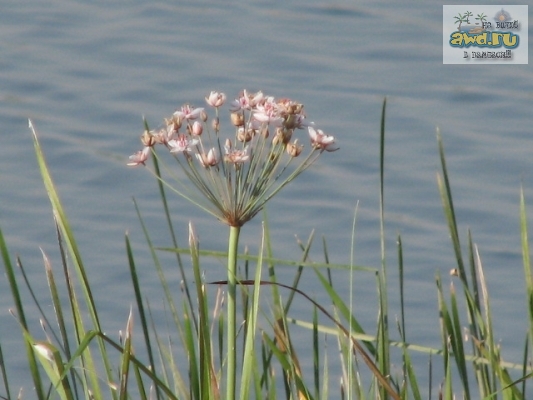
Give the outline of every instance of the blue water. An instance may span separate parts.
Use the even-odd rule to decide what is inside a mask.
[[[438,347],[439,340],[435,272],[440,271],[447,287],[454,259],[436,183],[439,166],[435,127],[441,128],[463,243],[470,228],[480,251],[492,299],[495,328],[506,359],[519,360],[526,327],[526,308],[520,248],[518,206],[520,185],[524,185],[526,198],[533,199],[532,142],[533,75],[530,65],[495,65],[467,66],[442,65],[442,4],[413,2],[299,1],[273,7],[271,2],[151,2],[13,2],[0,15],[0,130],[3,141],[0,150],[0,225],[13,255],[19,254],[44,303],[49,306],[39,246],[49,255],[58,273],[60,267],[52,216],[34,156],[28,118],[35,124],[50,167],[85,260],[106,331],[112,334],[123,328],[132,299],[124,247],[124,234],[128,230],[148,297],[157,309],[161,296],[131,198],[136,198],[156,243],[169,246],[155,182],[145,170],[126,168],[127,156],[138,149],[143,115],[153,127],[186,101],[200,106],[209,90],[223,90],[231,98],[244,88],[302,101],[311,120],[338,139],[341,150],[326,155],[269,203],[268,212],[276,257],[299,258],[295,236],[305,241],[313,228],[317,231],[313,259],[321,259],[321,235],[327,238],[331,262],[347,264],[350,259],[351,229],[357,202],[355,263],[379,268],[379,122],[383,98],[387,95],[385,206],[391,309],[391,319],[398,313],[396,237],[401,233],[404,249],[408,338],[411,342]],[[15,389],[23,385],[28,398],[32,390],[25,369],[18,325],[7,310],[13,306],[6,280],[0,280],[0,337]],[[177,198],[170,198],[181,245],[187,244],[187,222],[194,221],[203,249],[225,250],[226,227]],[[372,334],[377,313],[374,277],[364,273],[355,277],[355,313]],[[259,243],[260,217],[244,228],[242,244],[256,250]],[[219,262],[206,262],[207,279],[222,279],[225,273]],[[294,307],[295,317],[309,318],[309,306],[300,300]],[[317,293],[321,292],[309,272],[304,288]],[[280,275],[292,281],[292,270],[284,268]],[[428,357],[419,357],[423,377]],[[334,276],[340,286],[346,280],[346,274]]]

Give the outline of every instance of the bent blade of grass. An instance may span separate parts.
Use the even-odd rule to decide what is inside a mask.
[[[322,269],[335,269],[347,271],[351,269],[358,271],[369,272],[375,274],[378,269],[373,267],[359,265],[341,264],[337,264],[321,262],[306,262],[284,259],[280,259],[272,257],[263,257],[263,263],[275,264],[280,266],[295,267],[310,267]],[[223,260],[227,260],[227,251],[201,250],[200,248],[199,253],[200,256],[207,256],[217,258]],[[161,251],[170,252],[189,253],[189,248],[179,248],[161,247],[157,246],[153,249]],[[239,253],[237,256],[238,260],[257,262],[258,257],[252,254]]]
[[[64,364],[59,351],[51,343],[43,342],[36,342],[26,331],[26,340],[33,344],[33,346],[38,358],[40,359],[41,365],[47,374],[54,388],[62,400],[73,400],[74,398],[69,385],[68,379],[65,378]]]
[[[390,345],[399,348],[405,348],[414,351],[430,354],[443,355],[442,351],[436,348],[412,344],[401,341],[391,341]],[[360,334],[352,332],[351,336],[355,339],[365,342],[374,342],[378,339],[376,336],[367,334]],[[339,332],[338,328],[334,328],[323,325],[317,325],[317,330],[322,333],[334,336],[338,336]],[[313,329],[313,323],[308,321],[300,320],[293,318],[288,318],[289,323],[311,330]],[[522,368],[521,364],[506,363],[506,367],[517,369]]]
[[[17,256],[17,263],[27,289],[39,314],[40,323],[49,342],[51,343],[51,338],[48,333],[51,333],[54,339],[65,353],[66,357],[70,358],[71,353],[68,338],[66,331],[65,321],[61,306],[59,301],[59,297],[52,272],[50,263],[44,251],[41,248],[45,268],[45,272],[47,279],[54,308],[55,319],[59,327],[62,332],[58,335],[52,324],[43,309],[38,299],[31,283],[26,273],[26,270],[20,258]],[[75,371],[71,369],[72,385],[76,394],[77,392],[77,381]],[[61,243],[61,236],[58,231],[58,238],[61,255],[63,256],[63,249]],[[70,278],[68,272],[64,272],[68,284]]]
[[[99,339],[111,346],[114,349],[122,354],[124,351],[124,347],[101,332],[92,330],[93,331],[88,331],[81,341],[80,344],[74,353],[72,358],[65,364],[63,373],[60,378],[62,379],[74,365],[79,357],[86,351],[91,342],[95,339]],[[170,400],[178,400],[178,398],[160,378],[154,374],[152,370],[137,358],[131,351],[129,357],[131,363],[150,379]],[[108,386],[111,388],[116,386],[110,382]]]

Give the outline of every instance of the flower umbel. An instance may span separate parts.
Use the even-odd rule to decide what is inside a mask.
[[[156,144],[166,147],[175,158],[183,174],[176,174],[177,185],[164,182],[181,196],[195,203],[232,227],[240,227],[256,215],[275,194],[311,165],[324,151],[331,152],[338,149],[333,137],[307,123],[303,104],[285,98],[279,99],[265,95],[260,91],[252,95],[245,90],[229,105],[229,125],[233,133],[230,137],[222,137],[222,117],[218,116],[226,100],[226,94],[214,91],[204,98],[208,107],[216,113],[210,120],[208,111],[185,104],[170,116],[159,130],[145,132],[141,138],[144,148],[130,157],[129,166],[145,165],[152,148],[157,160]],[[308,155],[302,158],[298,157],[304,148],[294,137],[296,131],[307,127],[311,143]],[[197,189],[196,196],[192,194],[190,183]],[[218,157],[223,152],[223,158]]]

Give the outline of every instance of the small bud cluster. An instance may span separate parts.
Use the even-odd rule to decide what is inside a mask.
[[[163,145],[174,155],[190,180],[215,206],[213,214],[230,225],[241,225],[254,216],[275,193],[305,169],[324,151],[330,152],[337,150],[333,136],[326,135],[306,120],[303,104],[287,99],[277,99],[259,92],[252,94],[244,90],[229,106],[229,119],[235,130],[233,137],[221,138],[220,108],[226,103],[226,94],[212,91],[205,99],[208,106],[214,108],[215,114],[211,119],[204,108],[196,108],[186,103],[169,118],[164,120],[163,128],[153,131],[145,131],[141,137],[143,149],[129,157],[129,166],[144,165],[155,145]],[[311,145],[311,153],[283,180],[275,185],[294,158],[299,157],[304,147],[293,137],[295,130],[307,128]],[[239,191],[235,189],[235,185],[240,185]]]

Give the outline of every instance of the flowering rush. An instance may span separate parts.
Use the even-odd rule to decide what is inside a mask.
[[[205,109],[185,104],[165,120],[161,128],[154,130],[147,129],[140,138],[144,148],[129,157],[128,166],[144,165],[151,154],[157,157],[155,146],[165,147],[175,159],[183,174],[175,174],[178,185],[163,181],[181,196],[195,203],[229,225],[239,227],[254,217],[275,194],[311,165],[324,151],[332,152],[338,149],[334,137],[325,133],[306,118],[303,104],[286,98],[280,99],[265,95],[260,91],[252,94],[245,90],[229,104],[229,121],[231,127],[229,135],[222,133],[220,113],[228,97],[223,93],[212,91],[205,99],[209,112]],[[299,130],[308,130],[309,152],[305,157],[299,157],[304,148],[304,138],[297,138]],[[189,183],[198,190],[191,193]]]

